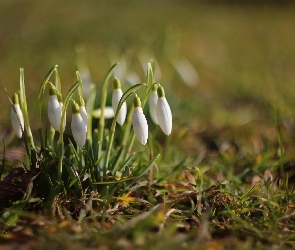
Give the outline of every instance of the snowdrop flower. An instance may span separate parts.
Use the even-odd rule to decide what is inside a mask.
[[[120,81],[115,77],[113,83],[114,85],[114,89],[112,97],[112,105],[114,113],[115,113],[118,107],[118,104],[123,94],[121,87]],[[117,118],[117,123],[121,125],[121,127],[124,123],[126,118],[127,110],[127,106],[125,101],[122,105]]]
[[[80,109],[78,104],[74,102],[72,108],[72,116],[71,127],[73,136],[76,142],[79,147],[83,147],[85,143],[86,139],[86,126],[82,117],[80,113]]]
[[[50,83],[49,91],[49,95],[48,108],[48,114],[49,120],[53,128],[57,131],[61,130],[60,129],[61,117],[62,113],[62,109],[57,97],[57,93],[56,89],[53,84]]]
[[[157,91],[157,87],[158,86],[154,85],[152,86],[152,90],[149,97],[149,110],[151,118],[154,123],[154,124],[158,125],[158,121],[156,113],[156,109],[158,98]]]
[[[112,107],[110,106],[106,106],[104,109],[104,118],[106,119],[110,119],[114,117],[114,112]],[[101,117],[101,109],[99,108],[94,110],[93,109],[92,115],[93,117],[98,119],[99,118]]]
[[[86,130],[87,132],[88,118],[88,117],[85,106],[85,103],[82,97],[80,95],[79,100],[80,115],[81,115],[84,122],[86,126]]]
[[[156,112],[159,125],[162,130],[166,135],[170,135],[172,130],[172,115],[170,107],[165,97],[165,95],[163,87],[159,86],[157,90],[158,95],[158,99],[156,108]]]
[[[24,127],[24,117],[21,109],[19,103],[19,99],[17,93],[15,93],[12,99],[14,108],[12,106],[11,109],[11,119],[13,128],[16,135],[19,139],[21,138],[23,133]]]
[[[134,132],[136,136],[140,143],[144,145],[147,143],[148,135],[148,126],[147,121],[144,114],[143,115],[143,110],[142,110],[140,98],[136,95],[134,98],[134,110],[133,114],[132,121]]]

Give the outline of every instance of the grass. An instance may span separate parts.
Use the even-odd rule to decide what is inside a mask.
[[[287,249],[294,248],[294,124],[294,57],[294,5],[237,5],[184,3],[162,3],[158,5],[146,2],[140,4],[131,1],[127,3],[89,1],[86,5],[76,1],[70,3],[54,1],[44,4],[34,1],[15,1],[11,3],[1,1],[0,6],[0,35],[2,39],[0,67],[1,87],[6,86],[11,95],[18,87],[18,67],[24,67],[28,108],[33,134],[37,138],[37,107],[35,97],[48,70],[57,63],[64,92],[76,81],[75,71],[77,56],[82,61],[86,57],[92,79],[98,86],[96,107],[100,106],[100,90],[106,73],[115,59],[123,66],[125,60],[129,71],[135,72],[143,82],[147,71],[141,69],[141,62],[146,67],[145,53],[156,58],[163,76],[155,75],[155,79],[163,83],[173,114],[173,132],[169,137],[164,136],[159,128],[153,125],[149,119],[150,143],[148,153],[136,143],[131,152],[139,152],[132,161],[145,168],[157,154],[162,154],[150,172],[128,187],[122,182],[113,195],[106,195],[99,186],[92,196],[90,191],[85,196],[69,193],[67,197],[55,196],[51,204],[37,199],[29,203],[17,196],[12,207],[1,212],[1,244],[10,248],[25,245],[33,249],[45,249],[55,247],[66,249],[133,249]],[[184,57],[197,69],[200,79],[198,85],[189,87],[173,65]],[[9,107],[8,101],[4,106],[1,115],[3,129],[10,130]],[[6,154],[10,153],[17,141],[5,136]],[[46,105],[42,107],[42,129],[49,128],[46,116]],[[4,174],[18,164],[5,159]],[[122,129],[116,128],[115,145],[122,139]],[[126,75],[122,74],[120,78],[124,90],[128,88]],[[49,167],[57,167],[54,155],[49,162],[43,162]],[[83,43],[86,48],[85,52],[77,53],[75,49]],[[34,188],[31,198],[40,198]],[[117,156],[120,150],[114,147],[112,155]],[[110,129],[112,124],[106,120],[106,128]],[[40,180],[33,185],[41,187]],[[107,95],[108,103],[110,99],[110,90]],[[28,167],[28,158],[23,161]],[[98,126],[95,118],[93,125]],[[71,133],[68,128],[66,135]]]

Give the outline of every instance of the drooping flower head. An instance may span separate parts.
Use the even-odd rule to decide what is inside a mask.
[[[139,142],[144,145],[147,143],[148,135],[148,124],[145,116],[142,109],[141,104],[140,98],[136,95],[135,94],[134,101],[134,110],[133,114],[132,121],[134,132]]]
[[[165,93],[163,87],[161,86],[159,86],[157,90],[158,98],[156,110],[157,117],[159,125],[162,130],[166,135],[170,135],[172,130],[172,115],[170,107],[165,97]]]
[[[58,100],[57,93],[55,86],[51,83],[48,84],[50,84],[49,91],[48,110],[48,114],[49,120],[53,128],[57,131],[61,130],[60,129],[61,117],[62,113],[62,109],[60,104]]]
[[[110,106],[105,106],[104,111],[104,119],[110,119],[114,117],[114,112],[112,107]],[[101,108],[100,108],[93,110],[92,115],[93,117],[98,119],[99,118],[101,117]]]
[[[112,98],[112,106],[115,114],[118,107],[119,102],[123,94],[121,87],[120,80],[115,77],[114,76],[113,84],[114,88]],[[122,126],[124,124],[126,117],[127,111],[127,107],[126,102],[124,102],[120,110],[116,121],[117,121],[118,124]]]
[[[74,102],[72,106],[72,116],[71,127],[73,136],[76,142],[79,147],[83,147],[85,143],[86,139],[86,126],[80,113],[80,109],[78,104]]]
[[[156,109],[158,98],[157,89],[157,85],[154,84],[152,87],[152,88],[149,98],[149,111],[151,118],[154,123],[154,124],[158,125],[158,121],[156,113]]]
[[[11,119],[13,128],[16,135],[19,139],[21,138],[24,130],[24,118],[23,113],[20,107],[19,102],[18,94],[16,92],[13,96],[12,100],[13,104],[14,107],[11,107]]]
[[[86,131],[87,129],[88,121],[88,117],[85,106],[85,103],[82,97],[80,95],[79,97],[79,103],[80,113],[86,126]]]

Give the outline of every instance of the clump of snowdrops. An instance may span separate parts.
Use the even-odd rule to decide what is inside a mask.
[[[58,72],[57,65],[50,70],[41,84],[38,96],[38,110],[37,123],[39,137],[36,141],[31,132],[25,91],[24,71],[20,68],[20,90],[16,92],[11,100],[11,115],[12,125],[16,135],[19,139],[24,138],[28,159],[25,167],[34,174],[32,187],[27,198],[34,197],[34,201],[51,206],[58,199],[69,202],[84,199],[91,194],[101,198],[116,194],[118,196],[122,195],[154,166],[160,155],[154,156],[153,145],[153,139],[149,137],[149,129],[144,108],[147,103],[151,119],[166,135],[170,135],[172,130],[172,115],[162,86],[154,80],[152,62],[148,64],[145,83],[138,83],[123,91],[119,80],[112,74],[116,64],[112,66],[106,75],[100,92],[100,108],[95,110],[94,105],[97,95],[97,88],[96,84],[91,84],[89,90],[85,94],[82,80],[78,71],[76,72],[77,80],[63,98],[62,93],[62,86]],[[48,100],[48,111],[47,116],[52,127],[44,129],[42,125],[42,118],[46,117],[42,113],[42,105],[44,100]],[[66,144],[64,140],[65,129],[70,125],[72,138]],[[107,94],[112,86],[112,107],[107,106]],[[106,126],[106,119],[112,119],[110,128]],[[71,114],[71,123],[67,125],[67,114]],[[99,119],[97,127],[93,127],[93,119]],[[134,152],[134,143],[138,144]],[[134,141],[136,136],[138,142]]]

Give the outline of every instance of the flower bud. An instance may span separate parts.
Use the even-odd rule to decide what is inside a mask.
[[[114,112],[112,107],[110,106],[106,106],[104,109],[104,118],[106,119],[110,119],[114,117]],[[99,118],[101,117],[101,109],[99,108],[94,110],[93,109],[92,115],[93,117],[98,119]]]
[[[164,89],[160,86],[157,90],[158,95],[158,99],[157,103],[156,112],[159,125],[162,130],[166,135],[170,135],[172,130],[172,115],[170,107],[165,97]]]
[[[19,103],[19,101],[17,93],[15,93],[12,99],[14,107],[15,108],[11,107],[11,119],[13,128],[16,135],[19,139],[21,138],[23,133],[24,127],[24,117],[21,109]]]
[[[123,94],[120,83],[120,81],[115,77],[113,82],[114,86],[114,89],[112,97],[112,106],[115,114],[118,107],[119,102]],[[117,117],[117,120],[116,120],[118,124],[123,125],[125,121],[127,112],[127,106],[125,101],[122,105]]]
[[[82,97],[80,95],[79,99],[79,103],[80,113],[84,122],[86,126],[86,131],[87,129],[88,121],[88,117],[85,106],[85,103]]]
[[[49,120],[53,128],[57,131],[61,130],[60,129],[61,117],[62,113],[62,109],[60,104],[58,100],[57,93],[56,89],[53,84],[50,83],[49,92],[48,110],[48,114]]]
[[[136,95],[134,98],[134,110],[133,114],[132,121],[134,132],[136,136],[140,143],[144,145],[147,143],[148,135],[148,126],[147,121],[144,114],[143,115],[143,111],[141,107],[141,103],[140,98]]]
[[[73,114],[72,115],[71,127],[73,136],[76,142],[79,147],[83,147],[86,141],[86,126],[80,113],[80,109],[78,104],[77,103],[73,103],[72,110]]]

